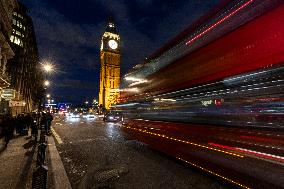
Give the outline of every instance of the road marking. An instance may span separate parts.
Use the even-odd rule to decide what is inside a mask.
[[[62,144],[63,142],[61,138],[60,137],[52,127],[51,129],[52,133],[56,140],[57,140],[58,144]]]

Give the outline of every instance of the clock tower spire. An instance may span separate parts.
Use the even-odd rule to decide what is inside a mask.
[[[100,60],[101,64],[100,71],[100,81],[99,102],[100,106],[102,106],[107,109],[109,109],[111,105],[116,103],[117,99],[119,96],[120,74],[120,61],[121,57],[120,48],[120,37],[116,29],[114,21],[112,17],[110,17],[103,35],[101,41]]]

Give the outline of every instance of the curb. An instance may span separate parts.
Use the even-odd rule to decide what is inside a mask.
[[[48,137],[48,152],[50,156],[50,163],[51,165],[50,170],[52,173],[52,178],[49,179],[52,179],[53,187],[56,189],[72,189],[71,185],[68,178],[62,161],[57,149],[55,145],[55,142],[53,136],[49,136],[51,137]]]

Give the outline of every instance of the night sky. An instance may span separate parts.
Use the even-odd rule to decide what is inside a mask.
[[[22,0],[21,2],[27,6],[33,19],[35,28],[40,57],[41,60],[46,59],[50,59],[55,62],[56,72],[48,76],[52,82],[49,91],[56,101],[60,101],[76,103],[82,103],[87,100],[97,98],[99,86],[99,75],[100,61],[99,57],[100,45],[100,39],[105,29],[107,20],[112,13],[117,29],[121,37],[121,45],[122,53],[121,70],[122,76],[135,65],[142,62],[149,55],[159,48],[173,37],[186,28],[194,21],[218,4],[222,0]]]

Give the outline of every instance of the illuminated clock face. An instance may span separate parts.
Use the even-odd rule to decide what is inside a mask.
[[[111,49],[117,49],[118,45],[118,43],[114,40],[110,40],[109,39],[108,44]]]

